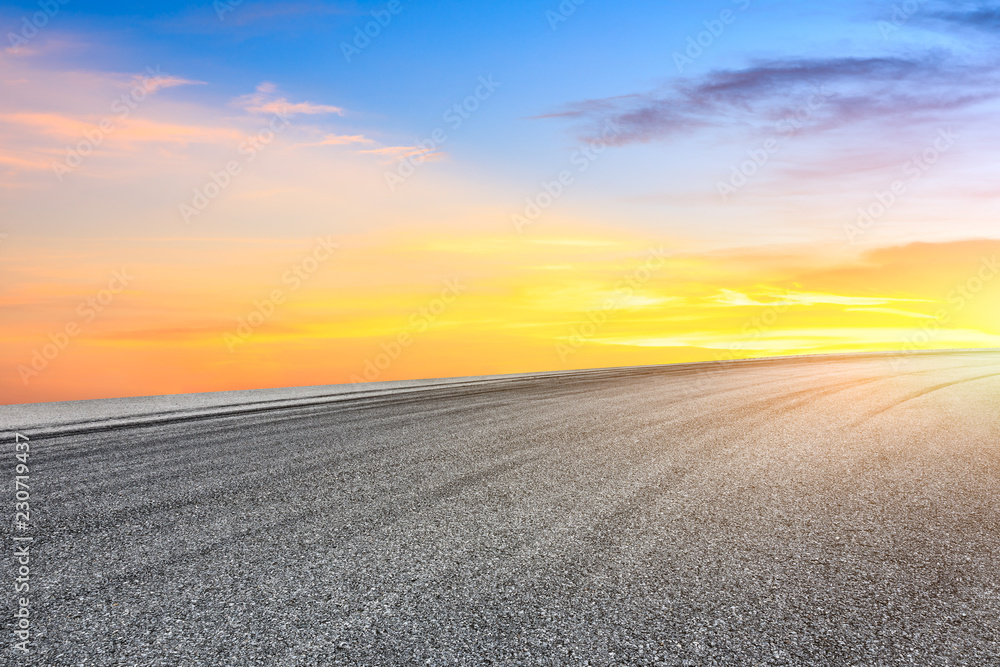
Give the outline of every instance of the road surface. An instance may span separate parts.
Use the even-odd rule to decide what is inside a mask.
[[[64,405],[0,407],[9,495],[13,497],[14,429],[31,438],[31,547],[31,654],[3,647],[11,665],[302,665],[507,664],[576,665],[1000,665],[1000,522],[1000,352],[946,354],[838,356],[605,370],[352,388],[266,402],[267,392],[220,406],[157,411],[155,400],[81,403],[101,419],[66,419]],[[14,630],[16,560],[7,546],[0,612]],[[17,530],[4,521],[7,545]]]

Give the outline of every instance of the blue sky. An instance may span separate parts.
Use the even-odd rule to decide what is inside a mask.
[[[787,216],[783,209],[792,193],[827,203],[836,195],[863,200],[947,124],[965,126],[966,145],[983,142],[991,132],[982,119],[996,107],[985,89],[996,53],[991,4],[914,0],[915,13],[899,15],[897,3],[852,1],[829,4],[744,0],[704,2],[458,2],[406,2],[367,47],[347,61],[342,50],[387,2],[245,2],[219,3],[65,3],[37,39],[65,46],[44,50],[34,60],[35,66],[133,73],[151,66],[202,85],[181,86],[163,93],[175,100],[219,109],[267,81],[289,98],[344,108],[346,114],[327,123],[332,132],[369,136],[387,145],[415,144],[443,125],[441,114],[472,92],[481,76],[493,77],[502,87],[460,128],[448,133],[447,162],[433,168],[489,184],[499,200],[520,201],[563,168],[595,124],[636,113],[654,114],[662,124],[666,109],[679,109],[692,123],[683,127],[629,128],[626,138],[588,171],[587,183],[563,203],[602,220],[626,213],[631,225],[676,227],[697,216],[700,225]],[[742,194],[741,207],[718,207],[719,183],[773,132],[780,117],[798,110],[818,86],[829,85],[837,102],[818,110]],[[756,72],[771,84],[733,86],[728,97],[704,109],[706,87],[715,78]],[[14,30],[39,4],[23,1],[4,8],[5,25]],[[837,224],[817,206],[809,213],[815,228]],[[677,54],[689,54],[690,41],[708,37],[704,46],[679,68]],[[943,98],[981,96],[948,109]],[[927,107],[919,118],[906,107]],[[871,101],[885,95],[883,107]]]
[[[460,2],[123,3],[35,0],[4,5],[0,15],[0,184],[0,253],[13,253],[0,292],[18,330],[0,361],[16,369],[111,270],[135,263],[142,286],[92,332],[91,349],[39,384],[39,397],[91,396],[86,383],[97,374],[103,396],[164,389],[131,368],[159,367],[177,391],[330,382],[348,377],[451,279],[475,286],[384,379],[703,359],[739,343],[753,312],[780,298],[793,305],[789,321],[743,349],[758,354],[899,348],[968,274],[990,266],[1000,211],[998,5],[993,2],[930,0],[818,3],[765,0]],[[237,357],[219,341],[318,238],[339,237],[345,253]],[[572,359],[556,353],[568,334],[651,249],[667,253],[664,273],[626,301],[620,321]],[[950,321],[940,346],[993,345],[1000,333],[995,307],[981,298]],[[392,19],[347,59],[343,47],[376,21],[372,13]]]
[[[837,10],[789,10],[786,2],[597,2],[589,0],[553,30],[545,13],[559,10],[559,2],[402,2],[403,10],[364,51],[347,64],[340,47],[386,3],[357,2],[241,3],[219,18],[211,3],[145,3],[123,7],[122,3],[68,3],[52,21],[51,30],[87,36],[88,47],[68,55],[76,65],[112,71],[132,71],[156,63],[166,71],[211,84],[176,93],[222,100],[244,93],[262,80],[274,81],[290,94],[353,109],[359,124],[369,123],[402,136],[419,136],[439,125],[441,112],[466,95],[480,75],[493,73],[505,88],[476,121],[483,127],[460,138],[460,143],[481,155],[522,166],[517,158],[526,144],[543,156],[572,140],[572,128],[562,124],[526,120],[574,101],[640,92],[680,76],[672,57],[725,9],[738,17],[684,73],[692,77],[716,68],[743,67],[750,59],[835,54],[849,40],[853,50],[883,47],[874,23],[878,13],[864,3],[838,3]],[[19,12],[8,6],[6,14],[14,25]],[[16,3],[27,14],[36,3]]]

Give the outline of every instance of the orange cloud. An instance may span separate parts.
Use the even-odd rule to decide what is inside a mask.
[[[332,146],[361,145],[374,143],[375,141],[363,135],[347,135],[327,134],[319,142],[315,142],[298,144],[296,147],[323,146]]]
[[[136,76],[133,80],[135,84],[140,86],[147,92],[151,94],[163,89],[175,87],[183,85],[205,85],[205,82],[191,80],[180,77],[167,75],[154,74],[149,76]]]
[[[285,98],[275,96],[276,86],[268,81],[258,85],[254,93],[237,98],[234,103],[238,107],[255,114],[271,114],[281,116],[303,114],[308,115],[331,114],[343,116],[345,112],[341,107],[304,102],[292,103]]]
[[[63,138],[79,136],[85,131],[93,128],[93,124],[84,119],[74,118],[58,113],[30,112],[0,114],[0,122],[10,125],[15,125],[30,129],[41,134]]]
[[[441,160],[445,158],[445,153],[436,149],[430,149],[418,146],[390,146],[380,148],[361,151],[359,153],[383,156],[389,158],[388,162],[394,162],[414,157],[418,157],[420,162]]]
[[[245,135],[233,128],[184,125],[137,118],[115,119],[109,116],[107,134],[116,140],[127,143],[132,142],[178,142],[176,143],[236,141]],[[102,123],[106,119],[81,119],[53,113],[0,114],[0,122],[29,128],[42,135],[58,137],[63,140],[84,137],[86,132],[99,131]]]
[[[46,170],[51,168],[51,160],[24,154],[19,155],[0,152],[0,164],[4,164],[21,169],[30,170]]]

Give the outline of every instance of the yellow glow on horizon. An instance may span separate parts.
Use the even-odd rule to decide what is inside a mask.
[[[67,240],[63,249],[47,241],[10,266],[13,279],[1,296],[8,319],[3,361],[12,369],[25,365],[67,321],[79,321],[78,305],[98,291],[126,246],[135,278],[96,319],[81,323],[82,333],[25,386],[14,372],[3,381],[3,399],[8,403],[120,394],[129,395],[486,374],[826,352],[1000,347],[1000,328],[995,309],[1000,281],[971,281],[1000,249],[1000,242],[986,241],[882,249],[865,256],[878,261],[850,262],[811,273],[786,268],[783,280],[771,281],[780,267],[763,259],[757,272],[707,253],[693,261],[689,253],[636,239],[605,244],[601,238],[567,237],[568,243],[507,241],[471,234],[425,240],[438,251],[429,254],[406,239],[384,234],[343,237],[338,252],[302,281],[290,281],[289,271],[311,253],[315,239],[284,240],[276,244],[217,239],[168,244],[123,240],[110,245]],[[225,337],[233,334],[278,289],[283,301],[230,351]],[[59,270],[38,271],[39,257],[62,255]],[[469,249],[493,245],[492,254],[470,254]],[[914,273],[912,260],[935,257]],[[557,271],[535,263],[542,257]],[[82,384],[80,378],[104,378]]]

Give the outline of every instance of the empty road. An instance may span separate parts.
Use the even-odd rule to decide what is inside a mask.
[[[228,395],[227,404],[165,409],[154,400],[94,402],[74,418],[57,405],[0,407],[7,497],[0,604],[7,638],[15,627],[14,430],[31,438],[31,653],[25,656],[6,645],[0,663],[15,665],[481,665],[1000,665],[1000,353],[967,353],[837,356],[573,372],[340,389],[269,401],[267,392]]]

